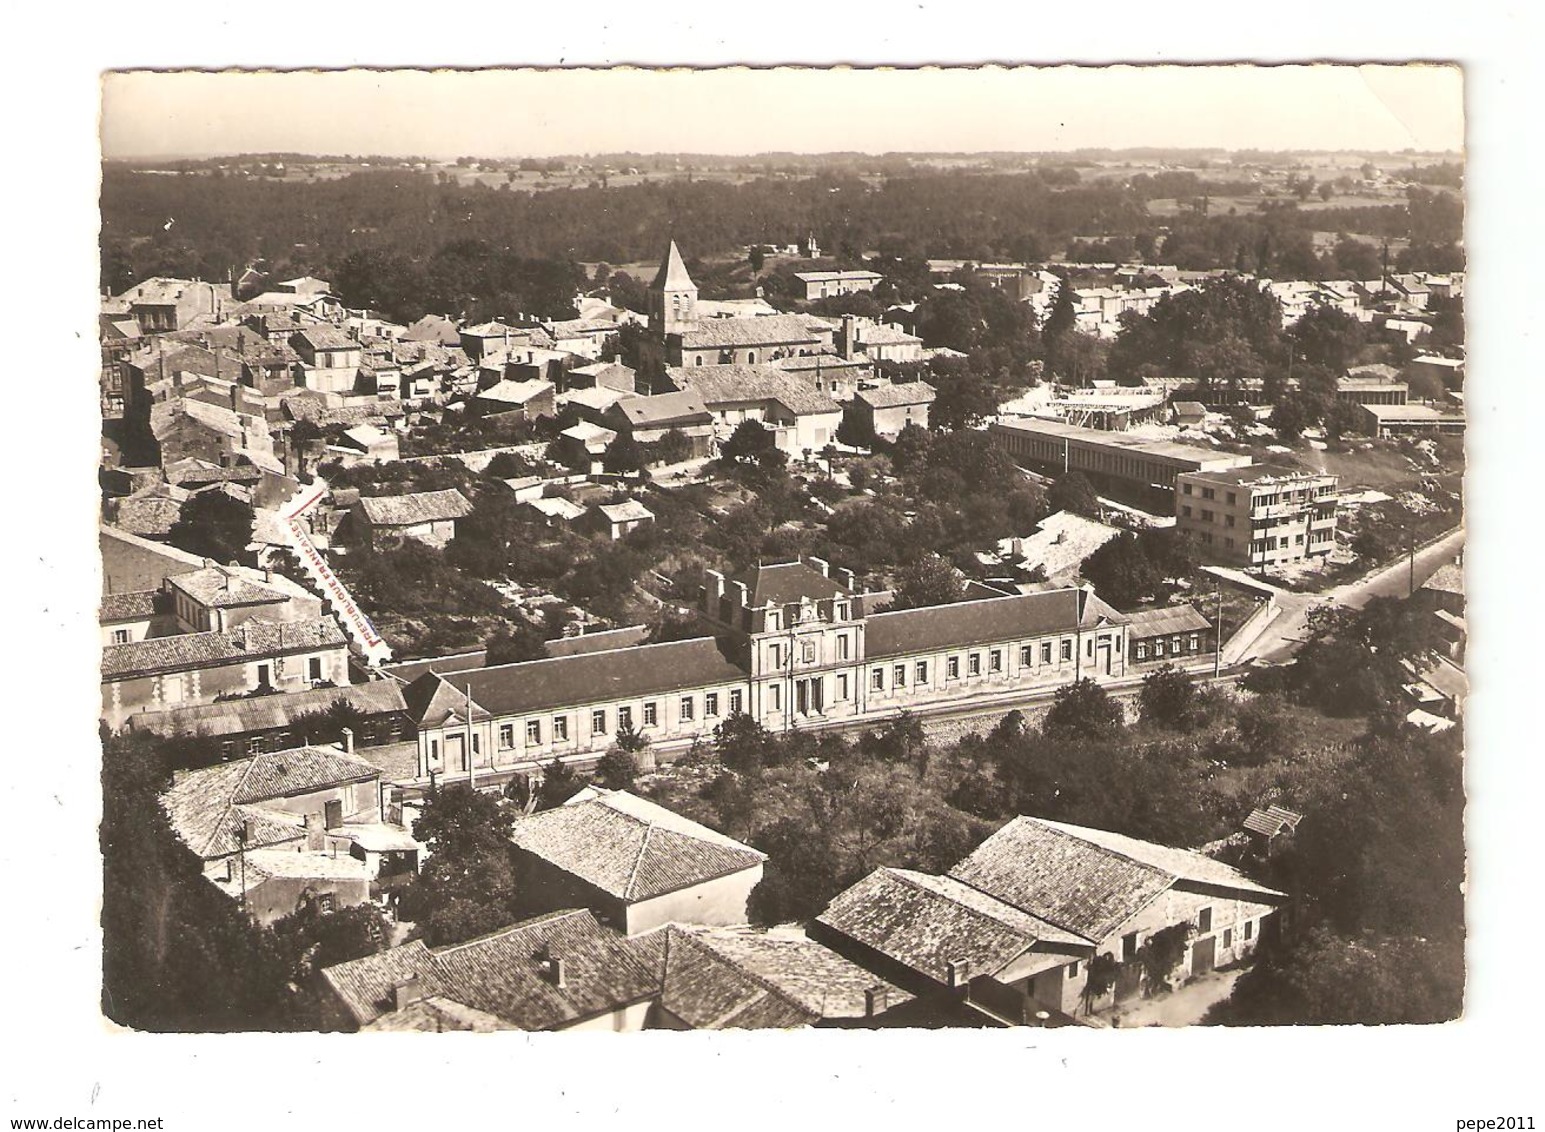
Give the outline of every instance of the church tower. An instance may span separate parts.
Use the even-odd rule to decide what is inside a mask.
[[[689,274],[676,244],[671,240],[665,257],[648,293],[648,311],[649,329],[654,337],[662,339],[667,335],[680,333],[695,324],[698,289]]]

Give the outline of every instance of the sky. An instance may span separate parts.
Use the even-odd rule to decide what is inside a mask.
[[[887,69],[643,69],[150,72],[110,73],[103,78],[102,145],[106,158],[192,156],[263,152],[499,157],[616,152],[691,152],[735,155],[761,152],[1026,151],[1147,146],[1282,149],[1461,150],[1464,143],[1463,77],[1456,66],[1314,65]]]

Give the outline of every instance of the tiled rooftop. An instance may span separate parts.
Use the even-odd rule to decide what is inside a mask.
[[[516,846],[581,879],[609,895],[630,903],[648,899],[759,865],[766,855],[635,796],[608,793],[534,814],[518,820],[510,839]]]
[[[313,623],[270,624],[252,621],[231,630],[176,635],[106,646],[103,651],[102,674],[105,679],[124,679],[132,676],[240,662],[250,658],[346,646],[346,639],[335,621],[328,619]]]
[[[463,518],[472,513],[472,506],[456,488],[443,490],[392,496],[361,497],[358,506],[369,524],[378,527],[398,527]]]

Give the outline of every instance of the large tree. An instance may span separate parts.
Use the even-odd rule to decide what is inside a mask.
[[[234,498],[219,490],[199,492],[188,500],[168,534],[169,541],[179,549],[223,564],[248,563],[250,558],[248,548],[253,540],[255,516],[252,506]]]
[[[501,797],[479,792],[462,781],[430,790],[412,830],[415,838],[427,845],[429,857],[410,892],[403,897],[404,914],[418,924],[424,939],[433,946],[459,942],[501,927],[517,917],[517,887],[509,840],[514,818],[513,808]]]
[[[950,564],[935,554],[931,554],[898,572],[895,590],[887,609],[900,610],[947,604],[960,600],[963,592],[963,583],[960,575]]]

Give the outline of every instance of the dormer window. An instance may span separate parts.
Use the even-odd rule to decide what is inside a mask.
[[[846,620],[849,616],[849,607],[847,602],[836,602],[834,609],[834,620]]]
[[[766,628],[770,631],[778,631],[781,627],[781,614],[777,611],[769,611],[766,620]]]

